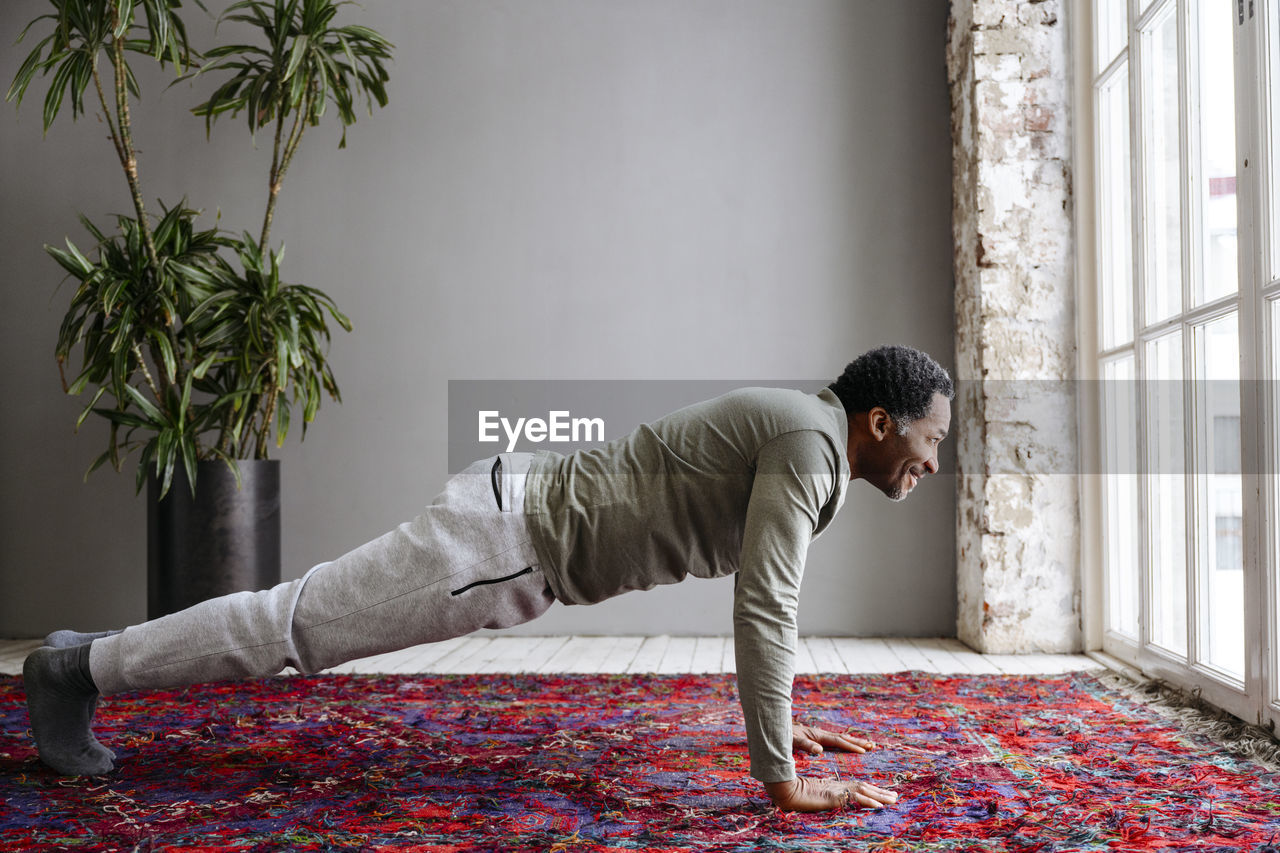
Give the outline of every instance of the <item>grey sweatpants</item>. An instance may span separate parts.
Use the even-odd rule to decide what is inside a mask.
[[[90,673],[102,694],[183,686],[192,683],[274,675],[290,665],[308,674],[356,658],[464,635],[483,627],[508,627],[542,615],[554,599],[533,548],[523,506],[525,481],[532,454],[513,453],[478,461],[450,479],[442,493],[413,520],[331,562],[318,565],[301,578],[261,592],[241,592],[206,601],[178,613],[127,628],[120,634],[94,641],[90,651]]]

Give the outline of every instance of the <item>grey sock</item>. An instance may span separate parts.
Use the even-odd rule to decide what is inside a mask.
[[[68,648],[88,643],[94,640],[120,634],[122,630],[87,633],[82,633],[70,630],[59,630],[48,635],[44,641],[44,645],[53,648]]]
[[[59,650],[42,646],[25,659],[23,673],[30,721],[41,759],[47,766],[64,775],[99,775],[114,769],[112,755],[92,736],[91,725],[98,692],[89,673],[89,643]]]
[[[122,633],[122,629],[99,632],[83,633],[70,630],[59,630],[49,634],[44,641],[44,645],[53,648],[69,648],[89,643],[97,639],[113,636]],[[96,713],[98,697],[95,693],[90,711],[90,718]],[[116,758],[115,753],[107,747],[102,746],[112,760]],[[101,744],[94,736],[94,742]]]

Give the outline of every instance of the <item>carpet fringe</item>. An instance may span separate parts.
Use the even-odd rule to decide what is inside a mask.
[[[1149,679],[1139,682],[1115,671],[1095,673],[1098,680],[1136,702],[1150,708],[1164,717],[1176,720],[1180,726],[1189,732],[1205,736],[1232,754],[1252,761],[1274,772],[1280,772],[1280,742],[1273,730],[1249,723],[1205,701],[1198,688],[1189,690],[1169,683],[1162,679]]]

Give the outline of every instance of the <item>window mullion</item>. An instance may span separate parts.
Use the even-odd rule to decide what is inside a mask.
[[[1147,372],[1145,347],[1142,343],[1141,331],[1146,325],[1145,295],[1147,291],[1147,239],[1144,226],[1147,213],[1145,189],[1145,161],[1149,154],[1144,118],[1144,104],[1147,97],[1146,48],[1140,35],[1133,2],[1127,4],[1129,17],[1130,95],[1130,180],[1133,200],[1131,222],[1131,262],[1134,285],[1132,289],[1133,307],[1134,374],[1139,391],[1136,395],[1136,456],[1140,472],[1148,471],[1149,448],[1147,439],[1148,401],[1144,391]],[[1139,473],[1137,486],[1140,527],[1138,538],[1139,579],[1138,584],[1138,648],[1139,660],[1152,639],[1152,605],[1153,583],[1150,567],[1150,486],[1147,473]]]
[[[1182,356],[1183,451],[1186,632],[1186,652],[1188,665],[1193,666],[1203,657],[1201,646],[1199,582],[1203,571],[1199,538],[1202,497],[1195,475],[1199,450],[1197,446],[1195,336],[1185,316],[1193,302],[1193,280],[1198,273],[1196,243],[1197,207],[1194,203],[1198,176],[1195,161],[1196,146],[1192,123],[1195,106],[1192,91],[1196,75],[1196,55],[1191,18],[1196,10],[1196,0],[1179,0],[1176,7],[1178,70],[1178,119],[1180,193],[1181,306],[1177,316],[1181,317]]]
[[[1266,376],[1265,314],[1260,282],[1268,266],[1266,167],[1262,169],[1259,154],[1267,150],[1266,122],[1259,120],[1268,113],[1266,76],[1260,73],[1264,67],[1266,31],[1256,13],[1233,19],[1236,91],[1237,187],[1237,261],[1239,268],[1242,483],[1243,487],[1242,526],[1244,551],[1245,629],[1246,650],[1245,681],[1247,695],[1256,702],[1258,719],[1262,719],[1269,698],[1276,694],[1270,649],[1275,629],[1275,567],[1268,558],[1270,525],[1265,523],[1270,501],[1262,465],[1267,453],[1261,416],[1267,401],[1262,379]],[[1277,507],[1270,506],[1272,520]]]

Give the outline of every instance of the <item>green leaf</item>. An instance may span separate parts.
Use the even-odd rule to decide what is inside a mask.
[[[163,217],[153,230],[153,238],[158,250],[169,245],[176,234],[179,222],[185,212],[185,203],[176,206],[166,211]]]
[[[287,64],[282,75],[282,79],[287,80],[291,79],[297,71],[308,51],[310,43],[308,38],[305,34],[301,34],[296,37],[292,46]]]
[[[177,364],[174,351],[168,338],[162,331],[153,329],[148,333],[154,343],[154,347],[159,351],[163,365],[166,379],[171,383],[176,381]]]
[[[88,368],[80,374],[67,389],[66,392],[69,396],[76,396],[83,392],[85,388],[91,380],[91,375],[92,368]],[[77,422],[77,429],[80,423]],[[93,401],[96,403],[97,398]]]
[[[213,353],[200,362],[194,369],[191,375],[196,379],[203,379],[207,373],[208,369],[218,357],[218,353]]]
[[[277,406],[276,444],[277,448],[283,447],[288,431],[290,423],[290,406],[281,394]]]
[[[67,252],[52,246],[45,245],[45,251],[66,270],[74,277],[82,279],[92,272],[92,266],[81,262],[74,253]]]
[[[93,408],[93,412],[105,418],[115,425],[139,428],[151,428],[155,425],[151,421],[130,413],[116,409],[101,408]]]
[[[193,499],[195,494],[197,475],[197,462],[195,449],[193,440],[185,436],[181,444],[181,448],[184,464]]]
[[[121,39],[132,25],[134,0],[118,0],[119,16],[119,23],[112,33],[113,38]]]
[[[45,100],[43,114],[43,126],[46,133],[51,126],[58,113],[73,72],[73,63],[74,56],[68,55],[58,67],[55,73]]]
[[[77,431],[90,414],[92,413],[96,405],[106,391],[106,386],[102,386],[98,390],[89,405],[85,407],[79,416],[76,422],[76,429]],[[91,467],[90,471],[94,470]],[[98,466],[95,464],[95,468]]]
[[[98,456],[84,474],[84,481],[86,482],[91,474],[105,463],[111,459],[112,455],[112,450],[108,449]]]
[[[138,389],[131,385],[125,385],[125,391],[128,395],[139,407],[150,420],[152,425],[159,426],[165,424],[167,420],[160,410],[145,397]]]
[[[6,101],[14,101],[16,106],[20,106],[26,91],[36,71],[43,67],[47,67],[43,58],[43,50],[45,45],[52,41],[53,37],[49,36],[42,40],[32,52],[28,55],[19,69],[5,96]],[[51,54],[51,58],[57,55]]]
[[[182,393],[179,403],[179,408],[176,419],[179,424],[184,424],[190,403],[193,379],[195,378],[189,372],[184,379]]]

